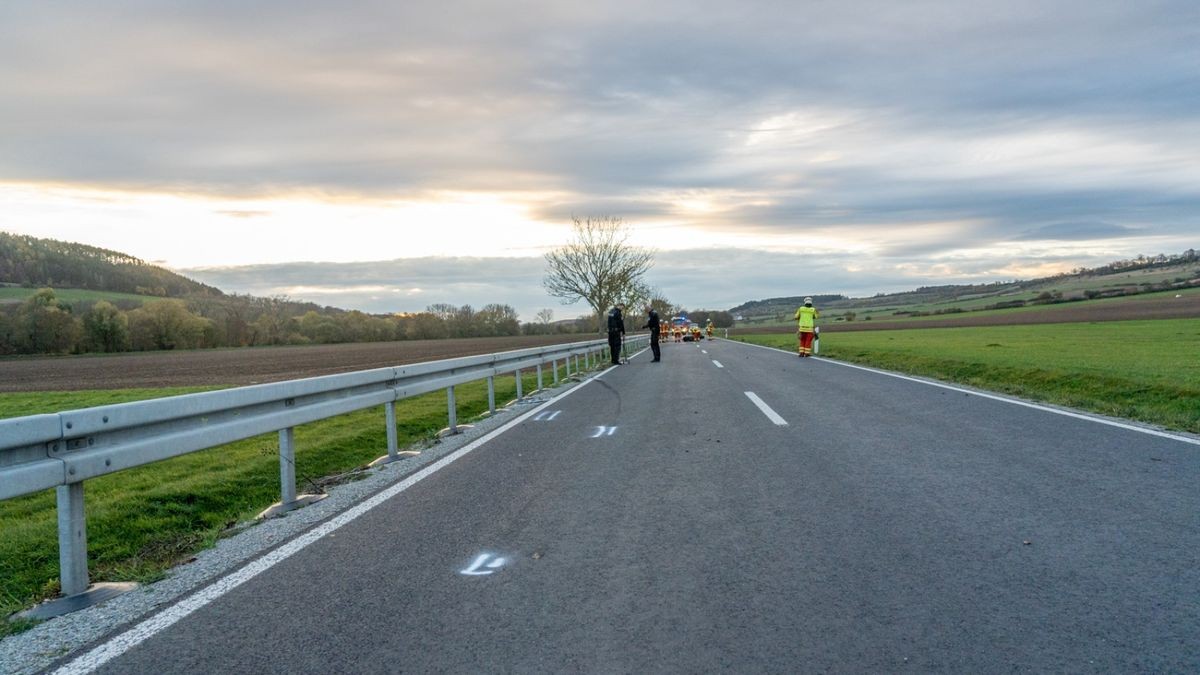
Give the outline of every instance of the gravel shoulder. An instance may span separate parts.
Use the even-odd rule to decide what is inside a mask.
[[[290,540],[367,498],[410,476],[425,467],[502,426],[523,413],[577,385],[581,379],[574,374],[556,388],[537,392],[498,411],[495,416],[472,421],[473,425],[462,433],[439,440],[420,448],[420,454],[394,463],[359,472],[359,480],[331,487],[325,500],[278,518],[244,523],[235,528],[236,534],[219,541],[216,547],[202,552],[192,560],[171,570],[163,580],[145,585],[102,604],[42,623],[25,632],[10,636],[0,641],[0,671],[6,675],[26,675],[46,669],[60,659],[125,627],[163,606],[169,605]]]

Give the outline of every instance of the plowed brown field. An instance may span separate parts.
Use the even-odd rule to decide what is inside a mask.
[[[1088,322],[1158,319],[1200,318],[1200,294],[1193,293],[1177,298],[1172,295],[1164,295],[1115,303],[1095,302],[1055,305],[1036,310],[1014,311],[976,315],[965,313],[939,318],[887,321],[835,322],[827,320],[820,321],[821,333],[856,331],[912,329]],[[757,328],[752,327],[732,329],[731,334],[791,333],[796,329],[786,326]]]
[[[600,338],[592,335],[550,335],[351,344],[136,353],[100,356],[82,356],[47,358],[12,358],[0,360],[0,392],[97,390],[178,386],[243,385],[286,380],[442,359]]]

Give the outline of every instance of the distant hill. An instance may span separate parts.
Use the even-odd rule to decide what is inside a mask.
[[[815,304],[819,306],[827,306],[831,303],[850,300],[846,295],[787,296],[746,302],[728,310],[732,315],[753,315],[765,313],[773,313],[780,308],[791,307],[793,311],[802,304],[805,297],[812,297]]]
[[[224,295],[219,289],[197,282],[160,267],[154,266],[127,254],[82,244],[0,232],[0,282],[33,288],[48,287],[71,288],[163,297],[216,296]]]
[[[1177,255],[1140,256],[1135,259],[1114,262],[1094,269],[1079,268],[1067,273],[1042,278],[989,283],[928,286],[898,293],[882,294],[864,298],[852,298],[841,295],[813,295],[814,300],[824,313],[837,312],[859,314],[859,318],[883,318],[887,316],[916,316],[1018,307],[1028,304],[1045,304],[1193,286],[1200,282],[1200,254],[1191,249]],[[789,320],[802,299],[799,295],[744,302],[728,311],[747,323],[765,323]]]
[[[478,308],[445,304],[430,305],[424,312],[400,314],[369,314],[280,297],[259,297],[224,292],[123,253],[81,244],[0,232],[0,356],[161,350],[272,345],[324,344],[427,339],[496,337],[529,334],[576,333],[586,329],[572,322],[549,325],[521,324],[515,308],[495,302]]]

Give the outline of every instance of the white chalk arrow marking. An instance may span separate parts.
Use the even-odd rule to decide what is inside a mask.
[[[498,556],[492,561],[493,555],[484,553],[477,557],[471,565],[466,569],[459,572],[463,575],[475,576],[491,575],[506,563],[506,559]]]

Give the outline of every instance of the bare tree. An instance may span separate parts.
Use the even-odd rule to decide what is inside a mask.
[[[618,301],[634,301],[649,296],[649,289],[641,279],[653,264],[653,253],[649,250],[628,244],[629,234],[620,218],[604,216],[599,218],[573,219],[574,238],[568,244],[546,254],[547,270],[543,283],[550,295],[562,299],[563,304],[572,304],[582,299],[590,305],[598,322],[608,308]]]
[[[554,313],[553,309],[549,308],[543,308],[537,312],[536,317],[543,324],[548,325],[553,321]]]
[[[652,307],[659,315],[664,322],[676,315],[675,307],[665,296],[661,291],[655,291],[651,297],[649,303]]]
[[[641,282],[637,282],[627,287],[627,289],[617,297],[617,301],[626,305],[627,309],[626,315],[636,315],[642,312],[645,305],[649,304],[653,294],[653,290],[648,286]]]

